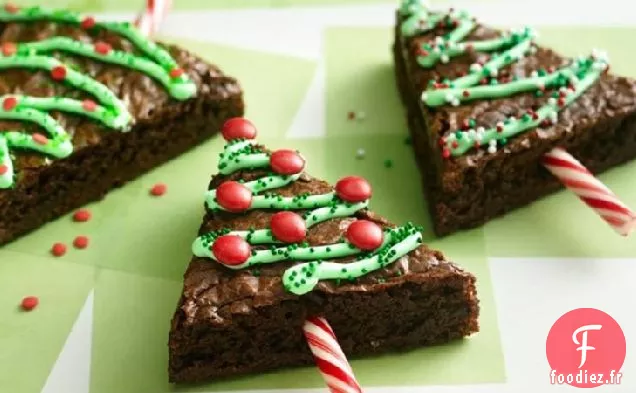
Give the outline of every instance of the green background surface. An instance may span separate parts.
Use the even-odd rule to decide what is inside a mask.
[[[90,207],[95,219],[85,224],[74,224],[67,216],[0,250],[0,365],[0,392],[7,385],[16,393],[38,392],[44,383],[90,290],[95,289],[91,392],[145,393],[173,391],[166,381],[168,328],[181,288],[181,278],[190,257],[189,248],[202,216],[202,196],[223,143],[218,137],[110,195],[103,201]],[[284,138],[312,78],[317,64],[301,59],[198,42],[175,40],[217,63],[230,74],[239,78],[246,91],[248,115],[259,127],[263,142],[272,147],[292,147],[301,150],[308,159],[308,171],[332,181],[350,173],[365,176],[373,183],[375,192],[371,207],[396,222],[413,221],[431,228],[409,144],[404,142],[407,133],[403,113],[394,86],[389,48],[392,32],[387,28],[339,28],[326,29],[324,45],[326,70],[327,137],[308,140]],[[363,386],[449,384],[504,381],[505,376],[487,256],[636,257],[636,243],[619,237],[571,194],[563,191],[478,229],[435,240],[429,229],[425,234],[428,241],[477,275],[481,302],[481,333],[463,342],[377,358],[352,361],[356,374]],[[634,34],[630,29],[542,28],[542,41],[570,54],[587,53],[593,46],[608,49],[616,72],[633,75],[634,54],[619,46],[621,40]],[[323,386],[315,369],[306,368],[235,379],[189,390],[267,389]],[[636,163],[603,174],[601,178],[629,204],[636,205],[636,189],[630,176]],[[91,237],[91,247],[82,251],[71,250],[63,259],[53,259],[47,252],[53,241],[71,242],[80,233]],[[22,313],[17,308],[21,297],[36,293],[43,304],[33,313]],[[169,185],[168,195],[156,199],[148,196],[148,189],[159,180]],[[366,119],[358,121],[347,120],[347,111],[365,111]],[[366,152],[364,159],[356,159],[356,151],[361,148]],[[177,0],[181,8],[195,2]],[[282,0],[262,4],[285,5]],[[82,10],[88,2],[74,2]],[[385,160],[392,161],[392,168],[384,167]],[[116,7],[119,1],[107,3]]]

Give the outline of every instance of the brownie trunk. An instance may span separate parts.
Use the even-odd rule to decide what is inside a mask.
[[[216,134],[226,119],[244,114],[241,92],[223,99],[203,97],[194,100],[171,112],[165,111],[150,121],[135,126],[127,133],[113,131],[104,135],[99,144],[85,147],[66,159],[54,161],[51,165],[34,169],[16,188],[0,196],[0,245],[7,243],[83,205],[103,198],[110,189],[118,187],[157,166],[175,157]]]
[[[636,110],[628,104],[623,111],[616,111],[610,116],[600,112],[597,121],[572,125],[572,131],[557,139],[552,138],[540,141],[534,148],[517,151],[512,154],[498,154],[491,159],[475,159],[476,164],[457,170],[446,169],[447,160],[442,158],[438,144],[439,135],[431,129],[432,110],[424,107],[408,59],[409,51],[400,31],[399,16],[395,32],[396,39],[393,48],[397,85],[407,113],[409,130],[412,138],[416,159],[422,174],[423,185],[436,234],[442,236],[459,230],[477,227],[494,218],[539,199],[562,188],[561,183],[542,166],[541,159],[544,154],[556,146],[563,147],[591,171],[596,174],[636,158]]]
[[[248,315],[233,314],[232,320],[215,327],[207,321],[187,322],[182,308],[178,309],[173,320],[169,343],[170,351],[169,371],[171,382],[193,382],[233,375],[261,372],[285,367],[311,365],[314,361],[303,336],[302,327],[307,315],[323,315],[331,324],[346,355],[352,358],[443,343],[469,335],[477,331],[478,302],[475,289],[475,278],[470,275],[443,274],[433,277],[429,276],[420,283],[410,282],[375,292],[345,292],[330,294],[316,293],[271,305],[252,309]]]

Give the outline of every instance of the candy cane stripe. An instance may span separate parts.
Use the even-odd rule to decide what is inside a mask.
[[[312,353],[323,378],[332,393],[361,393],[362,391],[345,356],[336,339],[332,329],[324,318],[318,318],[314,317],[306,320],[303,326],[303,331],[308,345]]]
[[[566,187],[574,193],[585,203],[594,210],[619,234],[626,236],[636,227],[636,214],[620,201],[616,195],[597,179],[582,164],[563,149],[555,148],[546,154],[542,159],[544,166]]]

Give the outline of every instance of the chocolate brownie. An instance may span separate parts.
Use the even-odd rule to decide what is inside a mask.
[[[503,32],[480,24],[464,11],[431,12],[419,1],[405,0],[397,14],[394,49],[395,67],[398,86],[406,109],[416,157],[421,171],[435,231],[440,236],[462,229],[476,227],[495,217],[532,202],[561,188],[561,184],[541,164],[541,157],[554,147],[563,147],[594,173],[599,173],[636,157],[636,81],[607,73],[607,60],[602,53],[593,51],[591,56],[569,59],[534,43],[534,32],[529,28]]]
[[[332,326],[346,356],[359,357],[444,343],[477,332],[479,310],[474,277],[437,252],[422,244],[420,229],[412,224],[396,226],[366,208],[373,190],[365,179],[354,176],[344,177],[333,186],[304,172],[305,161],[298,152],[283,149],[272,152],[252,140],[256,133],[251,123],[241,118],[228,121],[222,131],[228,141],[218,165],[219,174],[212,178],[206,198],[206,214],[193,248],[194,256],[185,274],[183,293],[172,322],[169,340],[169,375],[172,382],[185,383],[241,374],[262,372],[279,368],[312,364],[313,360],[302,332],[303,323],[307,317],[324,316]]]
[[[175,46],[156,43],[146,38],[128,23],[101,22],[66,11],[51,11],[38,7],[20,8],[8,5],[0,9],[0,172],[0,246],[86,203],[100,199],[109,191],[174,157],[214,135],[227,118],[243,115],[244,107],[241,90],[237,81],[189,52]]]

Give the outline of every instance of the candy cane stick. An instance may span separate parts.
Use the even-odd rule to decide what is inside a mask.
[[[135,21],[135,25],[147,36],[151,36],[157,32],[161,23],[171,7],[173,1],[169,0],[147,0],[144,9],[140,12]]]
[[[303,327],[303,331],[310,349],[314,356],[315,361],[325,382],[332,393],[362,393],[361,388],[355,378],[352,370],[347,360],[345,355],[340,347],[333,331],[325,319],[321,317],[312,317],[307,319]]]
[[[542,161],[544,166],[555,176],[560,180],[563,185],[573,192],[584,202],[595,211],[620,235],[627,236],[636,226],[636,214],[632,211],[608,188],[602,183],[584,166],[562,148],[555,148],[546,154]]]

